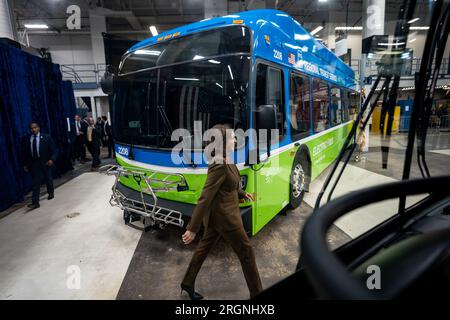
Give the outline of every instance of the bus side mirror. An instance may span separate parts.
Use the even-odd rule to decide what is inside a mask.
[[[267,150],[267,158],[271,157],[270,156],[270,151],[272,138],[271,135],[271,129],[277,129],[277,120],[276,105],[260,105],[255,112],[256,123],[258,131],[258,140],[260,139],[259,134],[259,129],[263,129],[267,130],[266,140],[264,143],[264,149]],[[259,161],[259,150],[258,152],[258,163]],[[258,142],[258,149],[261,144]]]
[[[104,74],[102,78],[101,79],[101,85],[102,91],[106,94],[110,95],[114,94],[116,78],[113,67],[110,65],[108,65]]]
[[[276,110],[276,106],[274,105],[260,105],[256,110],[256,120],[257,128],[260,129],[265,129],[270,131],[272,129],[276,129],[277,123]]]

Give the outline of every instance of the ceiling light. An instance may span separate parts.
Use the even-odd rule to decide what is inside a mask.
[[[193,58],[193,60],[198,60],[203,59],[206,57],[199,55],[195,55]]]
[[[158,34],[158,32],[155,26],[153,25],[149,27],[150,30],[153,36],[159,35]]]
[[[410,30],[427,30],[430,28],[427,26],[415,26],[417,27],[412,26],[411,25]]]
[[[403,42],[399,42],[397,43],[378,43],[379,46],[395,46],[404,45],[407,43]]]
[[[208,60],[208,62],[215,64],[220,64],[221,62],[216,60],[210,59],[212,60]]]
[[[231,69],[230,65],[228,65],[228,69],[230,74],[231,79],[234,80],[233,74]]]
[[[177,80],[188,81],[199,81],[199,79],[197,78],[180,78],[176,77],[173,79]]]
[[[311,35],[313,35],[317,33],[323,29],[323,26],[319,26],[317,27],[309,33],[311,33]]]
[[[294,34],[294,39],[297,40],[307,40],[311,38],[310,35],[306,34]]]
[[[361,26],[339,26],[334,29],[336,30],[361,30],[364,28]]]
[[[135,54],[142,55],[150,55],[159,56],[161,53],[161,51],[153,50],[139,49],[135,51]]]
[[[48,26],[45,24],[25,24],[24,27],[30,29],[48,29]]]
[[[421,19],[419,18],[413,18],[415,19],[410,19],[412,20],[408,21],[408,24],[411,24]]]

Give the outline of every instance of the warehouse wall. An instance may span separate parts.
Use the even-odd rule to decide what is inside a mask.
[[[30,34],[29,39],[30,45],[36,48],[48,48],[51,53],[53,62],[60,64],[93,64],[92,48],[91,45],[90,35],[79,34],[75,35],[62,34],[62,35],[55,34],[43,35]]]

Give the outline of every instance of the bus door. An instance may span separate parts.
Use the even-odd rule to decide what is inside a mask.
[[[254,218],[254,233],[258,230],[270,220],[286,205],[289,198],[289,173],[284,172],[283,160],[279,153],[278,146],[272,146],[270,159],[264,160],[254,168],[258,171],[255,171],[256,210],[257,214]],[[286,135],[286,121],[284,85],[285,77],[282,69],[272,65],[259,62],[257,65],[255,81],[255,108],[261,105],[275,105],[277,117],[277,128],[279,131],[279,138],[282,142]],[[266,149],[260,149],[259,152],[261,159],[265,159]]]

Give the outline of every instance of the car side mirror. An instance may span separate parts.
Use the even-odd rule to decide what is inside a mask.
[[[116,76],[114,72],[114,68],[110,65],[108,65],[104,74],[102,78],[101,79],[101,85],[102,91],[106,94],[110,95],[114,94],[115,88]]]

